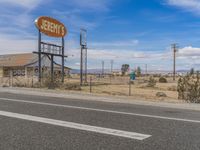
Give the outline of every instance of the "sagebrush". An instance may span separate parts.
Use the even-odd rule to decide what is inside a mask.
[[[166,78],[164,77],[160,77],[159,79],[159,83],[167,83],[168,82]]]
[[[155,87],[156,83],[156,79],[155,81],[154,77],[151,76],[149,79],[147,86],[148,87]]]
[[[200,103],[200,75],[198,71],[196,74],[188,74],[184,77],[181,77],[178,81],[178,88],[177,86],[178,93],[178,97],[179,99],[183,99],[187,101],[188,102],[196,103]]]

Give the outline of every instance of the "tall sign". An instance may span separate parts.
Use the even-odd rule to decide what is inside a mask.
[[[80,43],[81,49],[80,64],[80,86],[81,84],[82,86],[83,82],[87,83],[87,30],[83,29],[81,29],[80,36]]]
[[[64,58],[67,57],[64,53],[64,38],[67,33],[67,30],[64,24],[53,18],[44,16],[41,16],[35,20],[35,24],[39,32],[38,41],[38,51],[32,53],[37,53],[38,55],[38,69],[39,74],[38,78],[40,83],[41,81],[42,76],[41,67],[41,55],[47,55],[51,60],[51,82],[53,87],[54,77],[54,56],[58,56],[62,58],[62,82],[64,82]],[[47,36],[57,38],[61,38],[61,45],[59,45],[51,43],[47,43],[42,41],[42,34],[46,35]]]
[[[63,24],[57,20],[49,17],[42,16],[35,20],[35,24],[38,29],[41,32],[48,36],[55,37],[59,37],[57,38],[61,37],[61,38],[65,36],[67,34],[67,30],[65,26],[63,25],[65,24]]]

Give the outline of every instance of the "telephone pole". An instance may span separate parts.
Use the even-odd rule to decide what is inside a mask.
[[[147,77],[147,67],[148,67],[146,63],[145,66],[145,73]]]
[[[102,76],[104,76],[104,61],[102,61]]]
[[[111,61],[111,75],[113,72],[113,65],[114,61],[112,59]]]
[[[172,44],[172,47],[171,45],[173,52],[173,81],[175,81],[176,73],[176,52],[178,51],[178,47],[177,44]]]

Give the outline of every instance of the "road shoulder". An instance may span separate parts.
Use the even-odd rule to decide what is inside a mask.
[[[179,103],[175,102],[170,102],[154,101],[140,100],[136,98],[132,98],[124,96],[102,96],[102,95],[86,93],[66,91],[44,89],[28,88],[13,88],[15,87],[10,88],[6,87],[7,88],[0,87],[0,93],[23,94],[21,95],[32,95],[50,97],[66,98],[75,99],[79,99],[87,101],[96,101],[112,103],[117,103],[130,104],[139,105],[152,106],[168,108],[184,109],[189,110],[193,110],[200,111],[200,104],[194,104],[188,103],[181,101]]]

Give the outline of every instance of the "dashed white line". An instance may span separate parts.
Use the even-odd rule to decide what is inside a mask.
[[[139,140],[143,140],[147,138],[151,137],[151,135],[137,133],[135,132],[131,132],[119,130],[107,128],[100,127],[88,125],[71,122],[64,121],[52,119],[40,117],[29,115],[22,114],[10,112],[4,111],[0,111],[0,115],[3,116],[20,119],[29,121],[38,122],[42,123],[47,124],[58,126],[75,129],[87,131],[92,132],[109,135],[115,136],[132,139]]]
[[[0,98],[0,100],[5,101],[11,101],[15,102],[26,103],[42,105],[58,107],[61,107],[73,109],[78,109],[92,111],[103,112],[117,114],[126,115],[135,116],[144,117],[160,119],[167,120],[178,121],[194,123],[200,123],[200,120],[195,120],[185,119],[179,118],[169,117],[154,115],[143,114],[135,113],[126,112],[118,111],[109,110],[101,109],[92,108],[84,107],[73,106],[69,105],[65,105],[49,103],[42,102],[30,101],[24,100],[12,99],[4,98]]]

